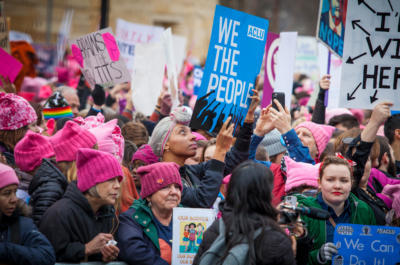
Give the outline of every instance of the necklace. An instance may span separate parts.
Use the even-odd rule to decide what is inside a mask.
[[[365,189],[366,192],[374,201],[378,203],[378,201],[366,190]],[[389,212],[387,210],[381,207],[385,212],[385,213]]]

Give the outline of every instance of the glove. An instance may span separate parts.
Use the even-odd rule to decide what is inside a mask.
[[[97,84],[96,83],[95,88],[92,92],[92,97],[95,105],[100,106],[102,106],[105,102],[105,93],[104,88]]]
[[[324,264],[328,261],[331,261],[334,254],[338,254],[337,247],[332,243],[327,243],[323,245],[322,245],[318,253],[317,259],[320,264]]]
[[[167,93],[165,93],[163,97],[163,98],[161,106],[161,111],[160,111],[162,115],[167,116],[168,116],[171,111],[171,108],[173,104],[172,102],[171,95]]]

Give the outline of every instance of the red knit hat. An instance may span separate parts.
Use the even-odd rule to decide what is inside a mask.
[[[7,94],[0,92],[0,130],[16,130],[25,126],[37,120],[37,116],[35,111],[28,102],[23,98],[12,93]]]
[[[79,126],[79,125],[72,121],[68,121],[65,125],[62,130],[58,131],[55,135],[50,138],[50,141],[53,147],[56,157],[56,162],[67,161],[76,161],[77,150],[80,148],[91,148],[97,143],[96,138],[93,134]]]
[[[15,161],[20,170],[27,172],[32,171],[35,167],[40,166],[43,158],[49,158],[55,155],[53,148],[49,140],[49,137],[43,136],[40,134],[31,132],[29,129],[24,138],[19,141],[15,147],[14,151]]]
[[[141,198],[145,198],[157,191],[170,184],[175,183],[179,185],[182,192],[182,184],[179,171],[179,167],[176,163],[170,162],[158,162],[160,163],[155,163],[151,165],[140,167],[137,169],[137,173],[139,174],[141,182],[142,187],[141,188]]]
[[[78,149],[77,154],[77,186],[80,191],[84,192],[99,183],[101,183],[119,176],[119,182],[123,181],[123,175],[122,168],[118,161],[116,157],[111,154],[104,152],[96,150],[90,149]]]

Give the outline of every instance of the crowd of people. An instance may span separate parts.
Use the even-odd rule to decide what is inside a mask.
[[[185,228],[185,251],[197,251],[193,264],[212,264],[221,263],[242,252],[236,250],[244,243],[249,245],[246,264],[329,264],[338,250],[333,241],[335,226],[344,223],[400,227],[400,114],[390,115],[392,103],[383,101],[371,111],[341,109],[325,110],[325,94],[330,85],[329,76],[324,76],[320,81],[320,90],[313,108],[305,107],[310,93],[302,91],[301,84],[294,86],[292,112],[275,100],[278,109],[271,106],[261,109],[259,93],[255,89],[249,109],[242,125],[234,123],[236,117],[227,117],[218,134],[189,127],[193,108],[191,95],[181,94],[181,107],[172,110],[171,96],[162,88],[153,114],[147,117],[133,108],[130,84],[121,84],[105,89],[98,85],[91,91],[81,74],[75,88],[61,82],[49,84],[34,82],[27,76],[18,89],[4,77],[0,102],[0,262],[16,264],[51,264],[62,262],[100,261],[104,262],[121,261],[134,265],[155,264],[171,264],[173,230],[172,219],[174,207],[214,209],[217,218],[205,231],[201,224],[192,223]],[[297,205],[317,208],[329,212],[331,217],[324,221],[305,216],[287,223],[287,210],[283,210],[287,196],[297,197]],[[48,98],[30,97],[22,92],[26,83],[40,86],[30,91],[52,90]],[[185,91],[192,87],[193,78],[190,68],[181,82],[186,86]],[[218,244],[225,246],[218,252],[214,251]]]

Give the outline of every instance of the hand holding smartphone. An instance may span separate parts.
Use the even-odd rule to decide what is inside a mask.
[[[274,103],[274,99],[278,100],[278,101],[282,106],[284,110],[285,108],[285,94],[282,92],[273,92],[272,95],[272,108],[277,109],[275,110],[279,111],[279,109],[275,102]]]

